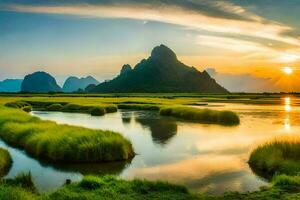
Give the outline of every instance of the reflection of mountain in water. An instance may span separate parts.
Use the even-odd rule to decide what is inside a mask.
[[[133,116],[133,113],[131,112],[121,112],[121,115],[123,124],[130,124],[131,120]]]
[[[155,143],[162,144],[167,144],[174,135],[176,135],[177,131],[177,125],[174,121],[159,119],[144,119],[136,118],[135,121],[146,127],[149,127],[151,132],[152,138],[152,139]]]
[[[126,112],[121,112],[122,120],[123,124],[130,124],[133,118],[135,122],[140,124],[144,127],[149,128],[151,132],[152,139],[155,143],[160,144],[166,144],[177,132],[177,126],[176,122],[171,119],[163,118],[159,116],[157,112],[149,111],[136,111],[132,112],[132,111],[128,112],[124,111]]]

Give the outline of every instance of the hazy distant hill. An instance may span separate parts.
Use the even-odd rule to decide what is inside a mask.
[[[130,65],[124,65],[120,74],[114,79],[100,84],[95,87],[90,87],[87,92],[103,93],[124,92],[191,92],[214,93],[228,93],[228,91],[213,80],[206,71],[202,72],[193,67],[189,67],[179,61],[178,60],[176,54],[170,49],[163,45],[153,48],[151,55],[148,59],[144,59],[132,69]]]
[[[63,86],[63,92],[71,92],[78,91],[80,89],[84,89],[91,84],[95,84],[96,85],[100,83],[97,80],[91,76],[88,76],[84,78],[79,78],[74,76],[70,76],[65,82]]]
[[[2,81],[0,81],[0,92],[19,92],[21,89],[21,85],[23,80],[21,79],[6,79]]]
[[[22,83],[21,90],[21,91],[26,92],[35,92],[39,93],[52,92],[60,92],[62,91],[60,87],[57,83],[54,77],[53,77],[49,74],[45,72],[35,72],[35,73],[27,75],[25,77]]]

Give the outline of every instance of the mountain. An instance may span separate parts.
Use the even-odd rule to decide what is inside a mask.
[[[25,76],[25,77],[22,83],[21,90],[23,92],[34,92],[39,93],[56,92],[60,92],[62,91],[60,87],[57,83],[54,77],[53,77],[49,74],[45,72],[39,71],[41,72],[36,72]]]
[[[153,49],[151,55],[148,59],[144,59],[133,68],[129,65],[123,65],[121,72],[117,77],[110,81],[103,82],[95,87],[91,87],[87,92],[97,93],[138,92],[190,92],[213,93],[228,93],[228,91],[217,83],[206,71],[200,72],[196,68],[187,66],[179,61],[175,53],[170,49],[164,45],[160,45]]]
[[[97,80],[91,76],[88,76],[84,78],[79,78],[74,76],[70,76],[65,82],[63,86],[63,92],[74,92],[79,90],[80,89],[84,89],[91,84],[95,84],[96,85],[100,83]]]
[[[21,85],[23,80],[21,79],[6,79],[2,81],[0,81],[0,92],[19,92],[21,89]]]

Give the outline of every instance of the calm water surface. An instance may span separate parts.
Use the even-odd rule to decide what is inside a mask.
[[[24,152],[1,143],[0,146],[6,146],[12,154],[14,163],[7,177],[12,177],[22,171],[31,171],[39,191],[47,191],[59,188],[68,178],[76,181],[80,180],[84,174],[115,174],[125,179],[142,178],[153,180],[163,180],[186,185],[190,190],[217,194],[221,194],[226,191],[238,191],[242,192],[256,190],[261,186],[266,185],[267,182],[253,173],[247,163],[251,150],[263,142],[280,135],[295,134],[300,133],[300,118],[299,114],[300,107],[293,105],[300,99],[286,98],[282,100],[282,105],[254,105],[219,103],[208,104],[208,107],[221,110],[226,109],[235,111],[240,115],[241,125],[233,127],[227,127],[216,125],[207,125],[178,121],[172,118],[159,116],[156,112],[146,111],[132,111],[124,110],[101,117],[93,117],[86,114],[35,111],[31,113],[41,118],[67,124],[78,125],[98,129],[107,129],[119,132],[132,141],[135,151],[138,155],[132,160],[127,162],[122,162],[90,165],[86,164],[78,165],[53,165],[41,162],[27,156]]]

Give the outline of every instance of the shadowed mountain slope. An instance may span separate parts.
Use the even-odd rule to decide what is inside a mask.
[[[206,71],[202,72],[193,67],[189,67],[179,61],[175,53],[170,49],[163,45],[153,48],[151,55],[148,59],[144,59],[132,69],[130,65],[123,65],[120,75],[110,81],[107,81],[96,86],[97,87],[92,87],[86,92],[99,93],[145,92],[190,92],[213,93],[228,93],[228,91],[217,83]]]
[[[70,76],[65,82],[62,89],[63,89],[63,92],[73,92],[77,91],[81,89],[84,89],[91,84],[99,84],[99,83],[96,79],[91,76],[88,76],[84,78],[79,78],[74,76]]]
[[[45,72],[37,72],[30,74],[25,76],[25,77],[22,83],[21,90],[21,91],[26,92],[35,92],[39,93],[54,92],[61,92],[61,88],[60,87],[57,83],[54,77],[53,77],[49,74]]]

